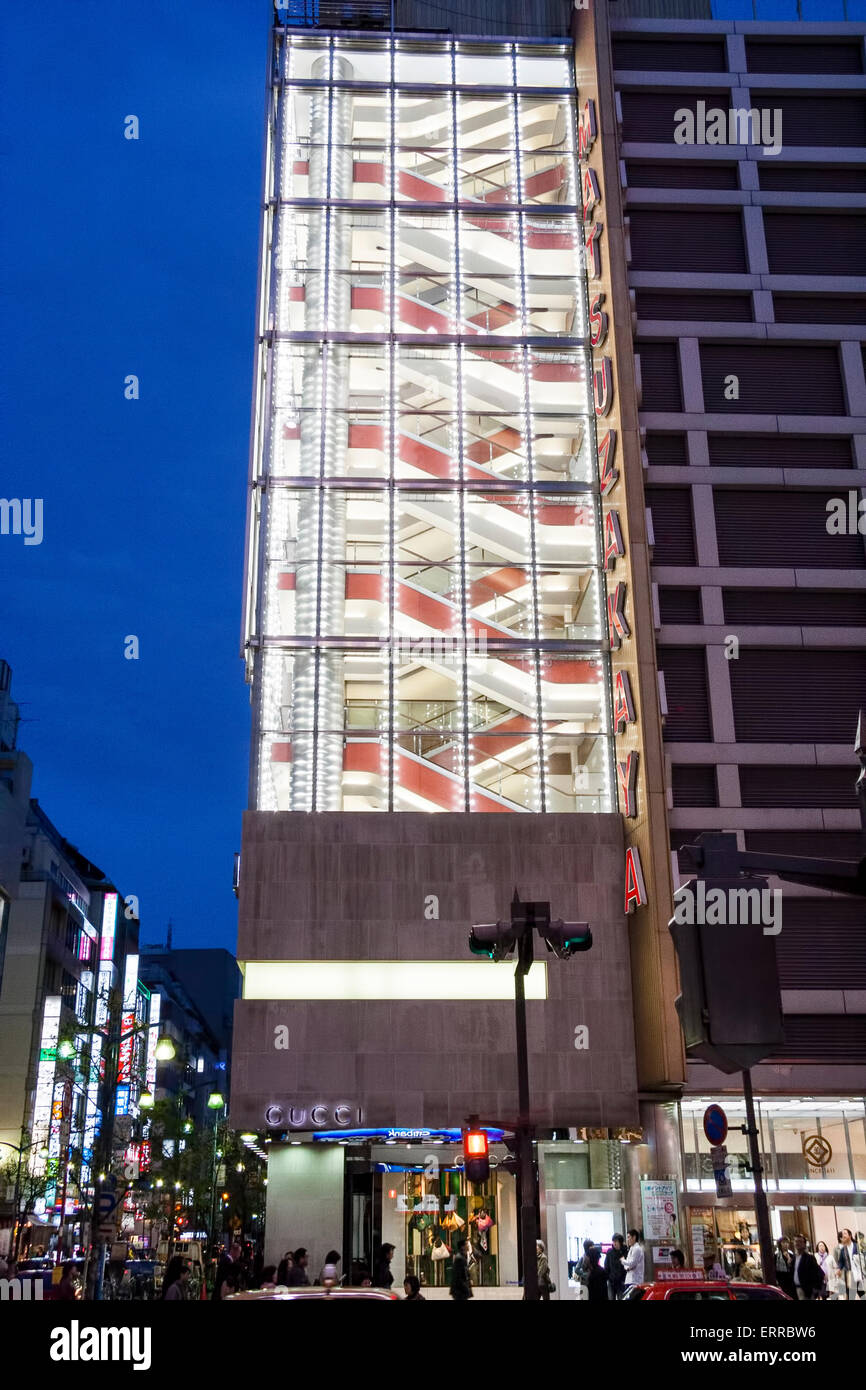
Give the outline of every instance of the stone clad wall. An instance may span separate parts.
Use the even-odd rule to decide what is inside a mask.
[[[627,924],[622,912],[622,830],[619,815],[328,814],[248,812],[244,820],[238,960],[471,960],[467,940],[471,924],[506,917],[515,885],[524,899],[548,899],[554,915],[591,921],[594,949],[563,963],[539,950],[548,963],[548,999],[527,1004],[534,1119],[543,1126],[626,1125],[638,1119]],[[513,1004],[507,1001],[240,1001],[236,1004],[231,1107],[231,1124],[261,1130],[268,1105],[351,1107],[353,1127],[391,1125],[459,1126],[472,1111],[491,1124],[513,1124],[517,1108]],[[575,1050],[573,1033],[579,1023],[589,1027],[589,1049]],[[275,1048],[275,1028],[289,1028],[289,1048]],[[439,920],[425,918],[425,902],[438,897]]]

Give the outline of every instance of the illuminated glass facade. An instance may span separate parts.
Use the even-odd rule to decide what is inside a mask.
[[[571,61],[568,45],[295,33],[276,29],[269,117],[260,303],[260,346],[253,432],[245,636],[254,707],[253,808],[262,810],[601,811],[613,809],[598,498]]]

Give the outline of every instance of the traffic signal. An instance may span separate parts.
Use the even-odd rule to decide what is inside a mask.
[[[513,952],[516,942],[518,932],[511,922],[499,921],[495,923],[481,924],[473,927],[469,936],[470,951],[474,954],[484,956],[494,961],[503,960]]]
[[[729,921],[724,925],[706,921],[708,901],[715,890],[728,902],[730,895],[750,891],[759,895],[768,885],[766,878],[690,880],[676,891],[677,914],[668,924],[678,958],[681,992],[674,1002],[681,1024],[687,1057],[702,1060],[728,1074],[749,1068],[773,1053],[784,1043],[784,1027],[775,943],[759,922]]]
[[[543,938],[548,949],[559,959],[567,959],[573,954],[591,949],[593,942],[592,935],[588,922],[570,922],[558,919],[549,922],[543,930]]]
[[[490,1171],[488,1144],[488,1138],[485,1130],[467,1130],[464,1141],[464,1167],[467,1180],[474,1184],[483,1184],[489,1179]]]

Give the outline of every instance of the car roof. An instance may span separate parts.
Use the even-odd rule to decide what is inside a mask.
[[[385,1289],[366,1286],[358,1287],[335,1287],[328,1289],[322,1286],[298,1287],[277,1286],[272,1289],[252,1290],[230,1295],[223,1301],[285,1301],[300,1298],[365,1298],[378,1300],[399,1301],[397,1295]]]
[[[724,1279],[706,1280],[683,1279],[679,1280],[670,1279],[657,1281],[646,1284],[642,1287],[657,1289],[682,1288],[688,1287],[700,1289],[716,1289],[728,1287],[728,1281]]]

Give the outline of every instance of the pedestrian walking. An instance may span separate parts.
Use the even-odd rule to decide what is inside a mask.
[[[75,1276],[75,1267],[73,1263],[67,1262],[62,1267],[62,1274],[55,1290],[55,1299],[62,1301],[76,1301],[79,1296],[79,1288]]]
[[[586,1283],[588,1302],[602,1302],[608,1300],[608,1283],[606,1275],[601,1265],[601,1252],[598,1246],[593,1245],[587,1256],[589,1262]]]
[[[731,1282],[751,1282],[756,1283],[761,1282],[761,1277],[755,1265],[748,1263],[748,1255],[745,1247],[738,1247],[734,1252],[735,1269],[731,1277]]]
[[[161,1298],[166,1301],[185,1301],[188,1297],[188,1285],[190,1273],[190,1266],[182,1257],[176,1255],[169,1261],[163,1281]]]
[[[778,1238],[775,1259],[775,1267],[778,1285],[790,1298],[796,1298],[793,1273],[794,1255],[787,1237]]]
[[[551,1279],[549,1264],[543,1240],[537,1239],[536,1243],[537,1261],[537,1277],[539,1298],[543,1301],[549,1301],[551,1292],[556,1288]]]
[[[224,1251],[219,1261],[212,1296],[212,1300],[218,1300],[222,1297],[221,1290],[222,1284],[229,1274],[235,1276],[237,1288],[241,1285],[241,1271],[240,1267],[243,1251],[239,1242],[233,1242],[228,1251]]]
[[[607,1281],[608,1298],[615,1301],[621,1297],[625,1284],[626,1273],[622,1261],[626,1251],[624,1236],[619,1233],[613,1233],[611,1247],[605,1255],[604,1266],[604,1271]]]
[[[390,1290],[393,1283],[393,1274],[390,1267],[395,1249],[395,1245],[388,1243],[382,1243],[378,1255],[374,1264],[373,1277],[374,1286]]]
[[[416,1276],[409,1273],[404,1280],[404,1285],[405,1301],[426,1301],[420,1290],[420,1279]]]
[[[835,1285],[838,1272],[838,1268],[826,1242],[822,1240],[817,1243],[815,1257],[822,1272],[825,1282],[823,1292],[819,1294],[819,1298],[827,1300],[835,1296]]]
[[[457,1252],[454,1258],[453,1263],[450,1290],[450,1297],[456,1301],[466,1301],[474,1297],[470,1279],[467,1254],[468,1244],[467,1239],[463,1238],[457,1242]]]
[[[308,1258],[308,1250],[304,1247],[299,1247],[292,1253],[293,1264],[288,1276],[288,1287],[303,1287],[311,1285],[307,1272]]]
[[[671,1265],[673,1270],[678,1271],[685,1269],[685,1256],[683,1251],[677,1248],[670,1252]]]
[[[852,1232],[848,1227],[838,1233],[839,1244],[834,1249],[834,1259],[838,1268],[837,1285],[837,1298],[852,1301],[856,1300],[862,1286],[863,1274],[859,1251],[854,1242]]]
[[[645,1256],[639,1230],[633,1228],[627,1232],[627,1251],[622,1263],[625,1274],[625,1282],[622,1297],[629,1288],[643,1283]]]
[[[805,1236],[798,1234],[794,1239],[794,1260],[792,1268],[792,1278],[796,1299],[803,1301],[817,1299],[824,1287],[824,1276],[816,1257],[808,1252]]]
[[[332,1249],[326,1254],[325,1261],[315,1282],[319,1285],[331,1287],[341,1282],[338,1269],[341,1257],[339,1251]]]

